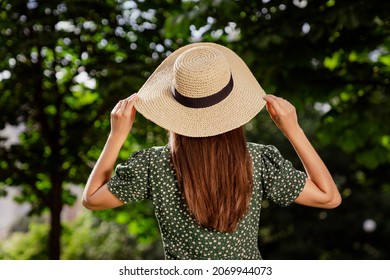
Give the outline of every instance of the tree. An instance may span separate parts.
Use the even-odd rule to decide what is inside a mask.
[[[86,178],[108,132],[109,120],[107,114],[118,100],[127,96],[138,88],[145,79],[145,73],[148,69],[145,62],[145,50],[149,48],[147,38],[156,31],[150,29],[149,15],[137,9],[128,2],[122,4],[115,1],[21,1],[2,1],[0,5],[0,23],[1,29],[0,46],[0,71],[2,78],[0,88],[1,129],[8,125],[24,124],[25,129],[20,136],[20,143],[9,147],[2,145],[0,149],[0,181],[6,183],[1,188],[6,191],[5,185],[21,187],[20,201],[27,201],[32,205],[31,214],[39,214],[48,209],[50,214],[49,259],[58,259],[60,254],[60,238],[61,232],[60,215],[63,204],[72,204],[75,199],[67,187],[67,183],[83,184]],[[130,139],[129,144],[134,143],[135,139]]]

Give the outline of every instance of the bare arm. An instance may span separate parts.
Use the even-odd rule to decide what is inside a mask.
[[[293,146],[299,157],[306,171],[308,178],[302,192],[297,198],[295,202],[303,205],[321,208],[336,208],[341,202],[341,196],[333,179],[326,166],[315,150],[298,123],[297,115],[294,106],[290,103],[282,98],[271,95],[268,95],[263,98],[267,101],[267,109],[271,118],[288,139]]]
[[[116,161],[121,148],[131,130],[135,117],[136,112],[134,105],[138,97],[134,94],[129,97],[129,98],[119,101],[112,111],[111,114],[111,131],[104,148],[90,175],[83,193],[82,202],[85,207],[91,210],[96,210],[114,208],[125,204],[117,198],[109,191],[106,183],[110,179]]]

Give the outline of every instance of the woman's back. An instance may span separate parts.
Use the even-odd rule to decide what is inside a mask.
[[[115,175],[108,183],[109,190],[127,204],[146,199],[152,199],[155,212],[161,231],[166,259],[262,259],[258,246],[258,229],[260,218],[261,203],[264,196],[283,205],[288,205],[298,196],[305,183],[305,174],[292,168],[292,164],[283,159],[279,153],[274,147],[248,143],[247,147],[253,162],[253,172],[254,176],[253,189],[250,198],[249,211],[240,221],[236,230],[230,233],[204,227],[200,225],[190,213],[183,195],[179,187],[174,170],[170,162],[170,152],[168,147],[158,147],[142,150],[134,155],[125,163],[117,166]],[[284,183],[282,187],[277,181],[268,180],[273,175],[277,175]]]

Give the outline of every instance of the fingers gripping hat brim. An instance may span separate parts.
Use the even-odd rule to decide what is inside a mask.
[[[231,50],[223,46],[213,43],[195,43],[183,47],[170,54],[157,68],[141,88],[138,92],[138,100],[135,106],[138,112],[148,119],[160,126],[181,135],[192,137],[204,137],[217,135],[239,127],[245,124],[258,114],[265,104],[262,97],[266,94],[250,70],[242,59]],[[223,54],[229,64],[233,81],[234,81],[232,90],[226,98],[214,105],[203,108],[190,108],[179,103],[174,97],[172,93],[172,88],[174,84],[174,64],[177,58],[185,51],[196,47],[210,47],[214,48]]]

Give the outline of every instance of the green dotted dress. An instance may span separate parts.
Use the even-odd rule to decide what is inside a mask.
[[[108,185],[110,191],[126,204],[146,199],[152,199],[154,206],[155,214],[160,227],[166,259],[262,259],[258,246],[258,231],[262,199],[266,198],[282,206],[287,206],[295,200],[304,187],[306,176],[303,172],[296,170],[289,161],[283,158],[277,149],[273,146],[248,143],[248,149],[253,161],[253,169],[254,189],[251,199],[249,212],[242,220],[234,233],[226,233],[208,229],[201,226],[190,216],[183,197],[178,187],[174,171],[171,166],[168,147],[155,147],[142,150],[134,154],[124,163],[117,165],[114,176],[109,180]]]

